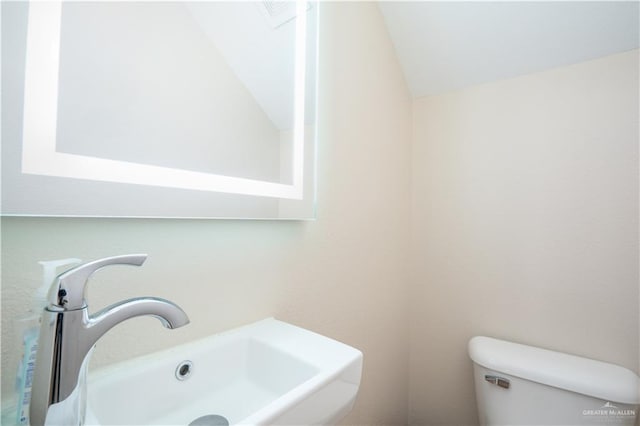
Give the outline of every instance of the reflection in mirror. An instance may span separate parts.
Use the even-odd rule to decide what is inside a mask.
[[[309,2],[258,2],[36,2],[3,6],[3,40],[12,40],[8,50],[3,48],[3,86],[12,88],[3,92],[3,130],[9,125],[8,138],[3,137],[3,215],[181,217],[312,218],[314,202],[317,4]],[[5,107],[22,122],[22,126],[6,120]]]

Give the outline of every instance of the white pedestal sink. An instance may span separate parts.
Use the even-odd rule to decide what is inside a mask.
[[[273,319],[267,319],[262,321],[167,350],[124,362],[90,373],[88,383],[87,424],[114,425],[187,425],[204,416],[216,420],[225,419],[232,425],[323,425],[336,423],[351,410],[360,384],[363,357],[361,352],[351,347],[307,330]]]

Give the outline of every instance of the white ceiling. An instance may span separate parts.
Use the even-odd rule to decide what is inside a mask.
[[[418,97],[446,92],[468,86],[516,76],[588,60],[640,47],[639,23],[640,1],[606,1],[600,2],[583,1],[561,2],[465,2],[443,1],[402,2],[388,1],[379,4],[412,95]]]

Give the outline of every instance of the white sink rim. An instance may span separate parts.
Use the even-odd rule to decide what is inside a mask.
[[[136,369],[142,366],[154,365],[190,351],[211,350],[235,339],[253,339],[295,356],[316,370],[310,377],[234,424],[267,425],[271,424],[290,410],[306,400],[323,388],[335,381],[346,382],[342,375],[349,369],[347,382],[355,387],[351,400],[344,403],[350,409],[359,387],[362,364],[362,353],[358,350],[329,338],[272,318],[268,318],[263,320],[178,346],[102,368],[89,374],[88,390],[89,394],[88,421],[100,419],[91,418],[92,393],[91,388],[107,382],[115,383],[120,380],[126,380],[132,368]]]

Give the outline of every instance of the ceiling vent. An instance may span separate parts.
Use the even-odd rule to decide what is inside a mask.
[[[264,0],[256,3],[262,14],[268,22],[269,25],[274,29],[276,29],[288,22],[296,18],[296,1]],[[312,7],[308,1],[306,9],[307,11]]]

